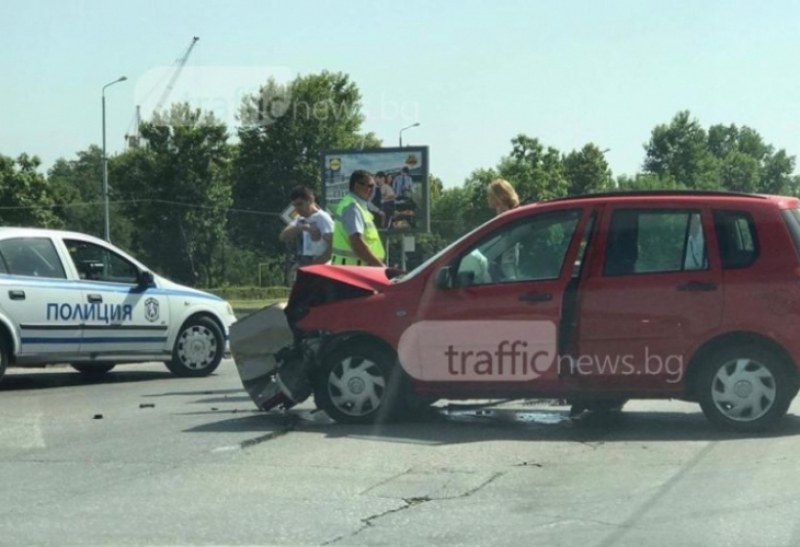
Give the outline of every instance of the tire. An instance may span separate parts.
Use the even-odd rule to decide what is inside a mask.
[[[201,377],[208,376],[216,370],[224,356],[224,339],[222,331],[215,321],[207,317],[191,317],[181,328],[176,339],[173,351],[172,360],[166,363],[167,368],[177,377]]]
[[[602,399],[598,400],[590,401],[586,403],[586,409],[593,412],[612,412],[621,411],[624,405],[627,403],[628,399]]]
[[[10,357],[9,345],[6,337],[4,333],[0,332],[0,380],[2,379],[6,371]]]
[[[103,376],[114,368],[116,364],[103,364],[99,363],[97,364],[71,364],[70,366],[87,378],[99,378]]]
[[[351,344],[345,343],[325,356],[320,366],[314,374],[314,398],[316,405],[337,422],[352,424],[379,423],[390,420],[402,411],[400,392],[402,385],[402,370],[394,365],[395,360],[391,352],[377,344],[366,342],[358,342]]]
[[[792,373],[792,364],[776,352],[756,346],[741,345],[721,350],[714,354],[698,373],[696,389],[701,407],[707,419],[720,428],[743,432],[765,431],[775,426],[787,412],[792,399],[796,393],[796,380]]]

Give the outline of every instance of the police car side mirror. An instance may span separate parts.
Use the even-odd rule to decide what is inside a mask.
[[[137,280],[139,287],[149,287],[154,285],[154,276],[152,272],[145,270],[138,272]]]
[[[445,266],[438,270],[436,274],[435,282],[435,286],[439,289],[450,289],[453,287],[452,266]]]

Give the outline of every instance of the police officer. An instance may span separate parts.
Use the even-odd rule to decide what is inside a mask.
[[[375,183],[372,176],[365,170],[356,170],[351,175],[349,182],[350,193],[337,204],[334,211],[334,230],[332,244],[332,265],[380,266],[384,266],[385,251],[368,206],[369,200],[375,188]]]

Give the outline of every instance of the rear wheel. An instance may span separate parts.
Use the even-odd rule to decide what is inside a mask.
[[[83,375],[88,378],[98,378],[103,376],[114,368],[116,364],[109,364],[100,363],[96,364],[70,364],[71,367]]]
[[[796,393],[796,380],[791,371],[791,364],[777,352],[757,347],[735,346],[720,351],[713,355],[697,376],[697,391],[700,404],[705,415],[714,424],[724,428],[748,432],[765,430],[775,426],[786,413],[793,397]]]
[[[6,336],[0,331],[0,380],[4,376],[8,363],[10,356],[10,352],[9,347]]]
[[[314,396],[316,405],[327,413],[335,421],[345,423],[370,423],[381,422],[393,417],[400,402],[399,391],[401,387],[402,370],[394,366],[394,359],[390,352],[377,344],[366,342],[357,342],[351,345],[346,344],[328,354],[315,374],[314,383]]]
[[[170,371],[177,376],[184,377],[201,377],[209,375],[220,365],[224,352],[224,339],[220,327],[211,319],[207,317],[195,317],[189,319],[181,328],[175,343],[172,360],[166,363]]]

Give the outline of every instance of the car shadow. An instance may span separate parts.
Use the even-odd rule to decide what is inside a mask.
[[[92,385],[139,382],[159,380],[173,377],[169,371],[160,372],[156,371],[114,370],[96,378],[82,374],[71,369],[59,369],[53,368],[52,370],[36,368],[37,372],[21,372],[26,369],[11,370],[7,372],[0,383],[0,392],[7,391],[33,390]]]
[[[333,422],[323,411],[299,410],[262,412],[254,410],[244,416],[228,417],[185,430],[186,432],[209,433],[250,431],[263,434],[278,431],[316,433],[331,439],[353,437],[419,444],[444,445],[470,443],[498,440],[519,440],[594,443],[642,441],[652,442],[667,441],[713,441],[792,436],[800,434],[800,416],[789,415],[774,429],[766,433],[743,433],[719,430],[707,421],[701,412],[626,411],[585,413],[576,419],[570,418],[568,410],[536,409],[521,406],[512,408],[450,409],[435,409],[413,420],[369,425],[350,425]],[[240,414],[241,410],[208,413],[219,417]]]
[[[186,391],[177,391],[142,395],[145,397],[151,398],[164,397],[183,396],[192,397],[210,395],[238,394],[247,393],[241,388],[235,388],[233,389],[218,389],[208,390]],[[247,396],[241,396],[240,398],[242,401],[251,399]],[[202,400],[194,402],[203,402]]]

